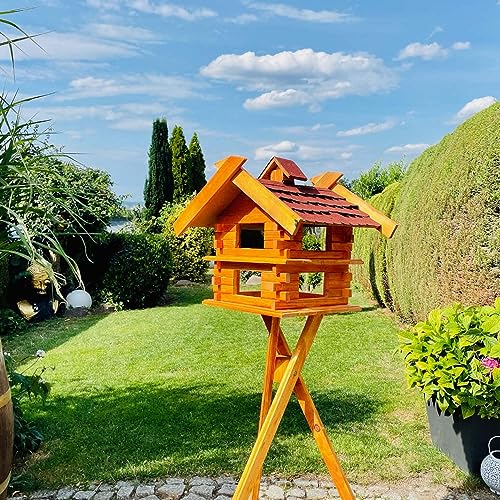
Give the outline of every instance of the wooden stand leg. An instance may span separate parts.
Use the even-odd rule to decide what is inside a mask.
[[[308,317],[295,349],[291,356],[268,412],[251,453],[233,497],[236,500],[246,500],[254,486],[258,475],[271,444],[299,376],[304,363],[322,319],[321,315]]]
[[[260,413],[259,426],[259,431],[261,430],[266,416],[271,405],[273,384],[277,350],[279,334],[281,330],[280,325],[280,318],[275,317],[263,316],[264,322],[266,322],[266,317],[269,321],[269,333],[266,357],[266,361],[263,382],[263,388]],[[252,500],[258,500],[260,488],[260,481],[262,473],[262,467],[258,472],[251,496]]]
[[[329,471],[341,499],[354,499],[354,495],[330,441],[315,405],[301,375],[300,375],[296,383],[294,390],[299,403],[320,451],[322,457]],[[277,350],[281,356],[291,356],[291,351],[280,327]],[[268,319],[264,317],[264,321],[269,331],[272,326]]]

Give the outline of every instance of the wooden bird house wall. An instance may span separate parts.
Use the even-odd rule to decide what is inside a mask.
[[[216,250],[213,281],[214,297],[215,301],[232,302],[274,309],[342,305],[347,304],[351,294],[350,285],[352,277],[348,269],[351,259],[353,231],[351,227],[333,226],[325,227],[325,250],[313,251],[303,249],[303,225],[300,226],[295,235],[291,235],[265,213],[246,195],[240,194],[228,208],[221,213],[215,226],[215,239],[214,246]],[[300,275],[309,272],[323,273],[323,293],[312,293],[300,290]],[[261,272],[261,281],[260,290],[241,290],[240,274],[242,270]]]
[[[241,167],[247,159],[236,156],[230,156],[216,164],[218,169],[208,183],[192,201],[175,222],[174,227],[177,234],[182,234],[188,227],[211,226],[215,228],[215,256],[206,257],[214,262],[213,286],[214,298],[203,301],[209,305],[280,317],[305,314],[326,314],[356,310],[356,306],[349,306],[348,301],[351,294],[351,275],[349,265],[363,263],[351,258],[354,226],[380,230],[386,237],[391,237],[396,227],[393,221],[338,183],[342,173],[328,172],[312,178],[312,185],[295,184],[308,180],[295,161],[277,157],[271,159],[257,179]],[[312,229],[323,236],[322,249],[310,250],[304,248],[303,235]],[[241,278],[246,270],[261,273],[260,289],[244,287]],[[304,288],[303,278],[306,273],[320,273],[323,286]]]

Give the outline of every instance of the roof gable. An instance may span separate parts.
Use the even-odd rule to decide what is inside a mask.
[[[174,224],[174,229],[177,234],[183,233],[189,227],[216,225],[218,216],[235,200],[239,193],[243,193],[290,234],[295,234],[301,223],[316,225],[341,225],[355,227],[370,227],[378,229],[387,237],[391,237],[397,225],[389,218],[343,186],[337,184],[342,174],[329,172],[313,178],[313,186],[295,186],[284,179],[280,182],[263,177],[268,169],[282,168],[283,159],[275,157],[270,161],[260,178],[256,179],[242,168],[247,158],[230,156],[216,163],[218,167],[217,171],[181,214]],[[296,180],[299,173],[292,168],[294,164],[305,179],[304,174],[292,160],[285,160],[293,165],[287,164],[287,173],[294,173]]]
[[[294,161],[287,159],[279,157],[273,157],[269,162],[258,178],[272,180],[272,172],[276,170],[280,170],[283,175],[285,182],[289,181],[293,184],[293,180],[307,181],[307,177],[300,168]]]

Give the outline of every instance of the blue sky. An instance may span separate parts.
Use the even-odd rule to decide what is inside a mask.
[[[14,1],[2,8],[33,8],[10,18],[31,33],[46,33],[37,38],[44,51],[27,42],[16,53],[16,80],[9,77],[7,51],[0,52],[3,88],[26,96],[53,93],[24,109],[27,115],[52,120],[53,142],[76,154],[81,163],[111,172],[117,193],[129,193],[132,200],[141,201],[153,118],[166,117],[171,131],[176,123],[183,127],[188,140],[196,130],[205,155],[208,177],[213,173],[213,162],[232,153],[248,157],[247,168],[256,175],[274,153],[295,160],[309,177],[326,170],[342,171],[350,179],[377,161],[410,160],[469,116],[500,98],[500,0],[451,0],[409,2],[393,1],[297,1],[269,2],[248,0],[167,2],[162,0],[34,0],[30,3]]]

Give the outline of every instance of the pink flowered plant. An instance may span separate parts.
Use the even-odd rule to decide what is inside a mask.
[[[482,359],[481,364],[486,367],[489,368],[490,372],[495,368],[500,368],[500,361],[496,359],[488,357],[486,357]]]

